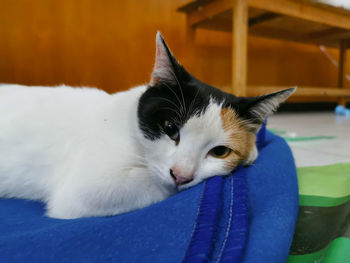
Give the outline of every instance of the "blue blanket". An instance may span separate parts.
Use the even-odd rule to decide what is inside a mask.
[[[249,263],[280,262],[286,261],[293,234],[298,208],[298,191],[294,161],[289,148],[283,139],[267,132],[265,137],[264,130],[259,133],[259,157],[254,165],[247,167],[240,167],[230,175],[223,177],[214,177],[192,188],[146,208],[117,216],[68,220],[51,219],[44,216],[44,204],[36,202],[12,199],[0,199],[0,262],[7,262],[213,262],[245,262]]]

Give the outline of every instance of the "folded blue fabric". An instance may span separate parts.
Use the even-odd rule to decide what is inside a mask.
[[[247,168],[247,179],[249,191],[249,211],[250,215],[249,226],[249,235],[244,262],[251,263],[271,263],[286,262],[293,237],[298,211],[299,198],[298,193],[298,187],[295,163],[290,149],[284,139],[269,132],[266,132],[266,136],[265,145],[261,148],[257,162],[253,165]]]
[[[214,177],[205,182],[151,206],[133,212],[111,217],[87,218],[71,220],[60,220],[44,217],[44,204],[36,202],[12,199],[0,199],[0,262],[182,262],[285,262],[292,239],[298,206],[298,193],[295,164],[289,148],[283,139],[267,132],[265,140],[262,132],[259,140],[260,148],[259,157],[255,164],[249,167],[240,167],[231,175],[224,177]]]

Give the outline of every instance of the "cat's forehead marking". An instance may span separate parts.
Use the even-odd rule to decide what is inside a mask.
[[[234,109],[228,108],[222,108],[221,112],[221,116],[223,128],[226,134],[227,142],[226,140],[227,146],[231,148],[233,152],[225,159],[227,168],[233,168],[237,166],[241,162],[247,159],[254,143],[255,142],[255,138],[253,134],[249,132],[244,123],[238,116]]]
[[[218,104],[213,102],[213,100],[210,100],[208,105],[204,108],[206,109],[202,111],[200,111],[200,114],[193,114],[184,124],[184,126],[189,127],[193,129],[197,129],[198,132],[205,134],[209,134],[212,136],[217,136],[219,133],[220,129],[222,125],[221,120],[221,119],[217,117],[220,115],[221,108]]]

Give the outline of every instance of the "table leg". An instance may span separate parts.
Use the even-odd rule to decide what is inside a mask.
[[[344,88],[344,82],[346,74],[345,72],[346,58],[347,44],[345,40],[341,40],[343,41],[340,41],[339,54],[339,59],[338,78],[338,87],[340,88]],[[338,104],[345,106],[346,102],[346,98],[344,97],[340,97],[338,101]]]
[[[248,1],[244,0],[233,0],[233,24],[232,57],[232,92],[237,96],[247,96],[247,63],[248,27]]]

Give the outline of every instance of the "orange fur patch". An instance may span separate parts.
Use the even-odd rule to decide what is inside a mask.
[[[255,142],[256,138],[255,134],[251,133],[248,128],[241,119],[239,119],[236,113],[233,109],[223,108],[221,112],[221,116],[224,130],[229,135],[228,140],[225,146],[226,146],[232,149],[231,154],[225,158],[227,168],[232,170],[234,168],[240,163],[248,158],[251,150]]]

